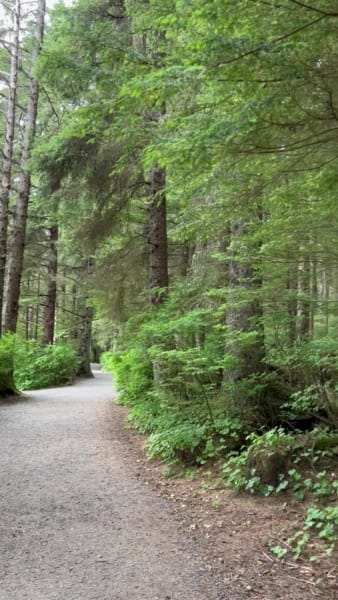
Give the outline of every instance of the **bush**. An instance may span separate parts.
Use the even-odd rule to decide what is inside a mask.
[[[188,464],[192,462],[198,462],[198,450],[202,443],[205,447],[206,430],[205,426],[185,422],[165,429],[152,434],[149,439],[147,446],[148,451],[151,458],[156,457],[163,458],[167,460],[172,460],[178,458]]]
[[[243,425],[236,419],[218,418],[212,423],[206,419],[204,423],[197,419],[193,420],[193,415],[184,414],[176,410],[166,414],[161,414],[153,424],[152,434],[149,439],[147,446],[150,457],[158,457],[167,460],[173,460],[177,459],[187,464],[205,464],[208,460],[223,456],[232,449],[239,446],[243,431]]]
[[[332,428],[338,428],[338,345],[336,337],[327,336],[313,339],[308,342],[298,342],[284,352],[278,352],[271,348],[266,361],[275,366],[289,383],[289,396],[281,408],[280,418],[284,421],[299,422],[308,420],[310,425],[320,421],[323,417],[329,422]]]
[[[120,351],[115,353],[105,352],[101,358],[102,368],[113,374],[119,393],[119,402],[130,408],[129,419],[131,424],[150,436],[147,447],[149,455],[171,461],[178,459],[185,462],[201,464],[228,451],[241,446],[245,425],[237,419],[226,414],[224,395],[222,389],[222,371],[224,359],[224,344],[219,338],[219,325],[217,316],[211,308],[192,308],[181,312],[179,297],[174,294],[163,306],[136,319],[132,318],[124,329],[122,339],[118,340],[121,345]]]
[[[5,396],[15,392],[15,386],[13,378],[14,358],[15,336],[12,334],[7,333],[0,338],[0,396]]]
[[[35,341],[31,340],[27,342],[17,339],[15,347],[14,360],[14,375],[15,383],[19,390],[29,390],[65,384],[73,380],[77,370],[79,360],[75,351],[72,347],[64,343],[42,347]]]
[[[147,393],[151,388],[152,384],[152,366],[150,361],[141,349],[136,348],[122,353],[117,353],[105,352],[101,357],[101,364],[103,369],[113,375],[120,395],[119,399],[120,403],[129,406],[142,399],[144,400]]]

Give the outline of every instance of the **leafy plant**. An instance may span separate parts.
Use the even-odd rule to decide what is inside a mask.
[[[78,357],[74,349],[70,346],[63,343],[42,347],[34,340],[27,342],[23,340],[17,339],[15,347],[14,362],[14,376],[17,387],[21,390],[26,390],[37,389],[50,386],[64,384],[72,381],[75,376],[78,364]]]
[[[0,337],[0,394],[6,394],[15,391],[15,385],[13,377],[14,363],[14,356],[16,340],[16,336],[10,333],[8,333]]]
[[[293,549],[294,559],[299,559],[305,551],[309,545],[310,541],[315,539],[320,541],[323,545],[326,554],[331,556],[337,546],[338,534],[338,506],[329,506],[322,508],[314,505],[308,507],[303,527],[292,536],[288,541]]]
[[[279,559],[281,559],[286,555],[287,551],[287,549],[282,547],[280,544],[277,544],[273,541],[275,540],[269,540],[269,548],[272,553]]]
[[[191,461],[197,453],[198,448],[205,438],[205,427],[190,423],[182,423],[171,428],[151,434],[147,446],[150,457],[159,457],[173,460],[179,458],[187,462]]]
[[[144,397],[151,388],[152,380],[152,369],[150,360],[147,358],[147,354],[142,352],[140,348],[136,347],[125,352],[114,353],[108,352],[101,354],[101,364],[103,369],[113,374],[120,394],[119,401],[123,404],[132,405]]]

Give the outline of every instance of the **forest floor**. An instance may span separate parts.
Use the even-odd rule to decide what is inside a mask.
[[[336,599],[337,593],[333,561],[310,567],[304,563],[279,562],[269,553],[268,537],[285,538],[300,517],[299,508],[286,506],[282,500],[244,498],[226,490],[215,490],[213,472],[203,468],[191,480],[186,476],[171,478],[167,477],[168,466],[147,459],[144,450],[145,438],[125,427],[127,410],[112,403],[111,378],[96,372],[96,379],[79,382],[73,386],[29,393],[19,401],[0,404],[0,541],[0,600],[219,600]],[[323,584],[317,585],[318,576],[323,577]]]
[[[338,568],[337,555],[327,558],[319,547],[312,548],[312,553],[320,555],[320,562],[312,564],[308,556],[295,562],[291,555],[282,560],[277,559],[269,548],[269,541],[273,540],[275,544],[286,547],[288,538],[301,526],[306,509],[306,503],[295,503],[289,495],[265,498],[239,494],[220,485],[219,465],[211,465],[201,468],[172,468],[162,461],[148,460],[145,450],[146,438],[128,426],[126,409],[116,406],[115,411],[119,423],[118,434],[121,441],[129,450],[126,455],[131,469],[148,486],[163,497],[169,499],[185,530],[193,538],[207,562],[209,570],[219,575],[225,590],[229,586],[229,598],[235,598],[232,590],[236,589],[241,599],[262,600],[308,600],[312,599],[338,600]]]

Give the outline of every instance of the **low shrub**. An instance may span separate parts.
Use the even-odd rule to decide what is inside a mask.
[[[209,460],[223,456],[233,448],[239,446],[243,431],[243,426],[235,419],[218,419],[213,422],[193,420],[191,416],[179,414],[177,410],[165,415],[161,414],[152,424],[152,431],[147,444],[147,449],[151,458],[156,457],[168,460],[178,460],[186,464],[204,465]]]
[[[338,506],[331,506],[321,507],[313,505],[308,508],[304,522],[303,528],[297,531],[288,541],[291,546],[293,551],[293,555],[296,560],[300,558],[309,545],[315,541],[321,545],[325,551],[326,555],[331,556],[337,547],[338,533]],[[318,559],[318,555],[312,554],[312,557]]]
[[[201,445],[205,446],[206,430],[206,426],[185,422],[165,429],[152,434],[149,439],[147,447],[150,457],[156,457],[163,458],[167,460],[174,460],[179,458],[187,464],[191,463],[198,462],[198,456],[202,451]]]
[[[100,360],[102,368],[113,375],[119,392],[120,392],[119,403],[131,406],[142,398],[144,400],[147,393],[151,388],[152,384],[152,366],[150,361],[146,356],[138,347],[125,352],[117,353],[107,352],[103,353]]]
[[[29,390],[65,384],[73,380],[76,373],[79,361],[78,357],[74,349],[67,344],[63,343],[41,347],[35,340],[25,341],[17,339],[15,344],[14,361],[14,377],[15,383],[19,390]]]
[[[7,333],[0,338],[0,396],[6,396],[16,391],[15,386],[13,375],[14,365],[14,359],[15,337],[13,334]]]

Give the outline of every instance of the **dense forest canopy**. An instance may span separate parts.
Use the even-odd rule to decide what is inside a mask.
[[[0,193],[0,298],[2,313],[3,391],[9,391],[18,380],[23,388],[34,374],[19,374],[24,355],[39,358],[61,346],[77,372],[90,374],[89,361],[105,351],[104,363],[114,371],[124,402],[131,407],[131,417],[142,430],[152,432],[149,451],[157,456],[205,459],[240,448],[248,434],[263,435],[272,428],[279,449],[290,431],[325,431],[329,440],[338,425],[338,262],[337,177],[338,85],[337,81],[338,11],[330,0],[187,0],[81,0],[55,3],[46,18],[45,2],[2,1],[1,45],[2,185]],[[15,344],[20,348],[20,360],[15,358]]]

